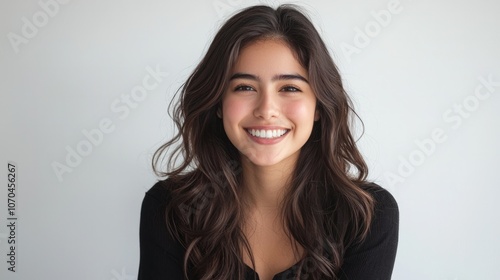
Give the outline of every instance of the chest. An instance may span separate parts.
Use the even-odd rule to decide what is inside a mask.
[[[274,222],[267,221],[254,224],[243,231],[249,243],[255,262],[255,270],[259,276],[260,280],[271,280],[273,276],[291,267],[302,259],[303,252],[303,248],[297,244],[297,252],[294,251],[294,245],[295,241],[290,239],[284,231],[282,226]],[[250,257],[245,250],[241,250],[244,252],[243,259],[247,266],[252,267]]]

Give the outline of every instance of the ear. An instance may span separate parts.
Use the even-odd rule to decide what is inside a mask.
[[[220,119],[222,119],[222,115],[221,108],[220,105],[217,109],[216,114]]]
[[[314,121],[318,121],[320,119],[320,115],[318,109],[315,110]]]

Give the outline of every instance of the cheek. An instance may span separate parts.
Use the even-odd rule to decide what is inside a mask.
[[[292,102],[286,105],[286,114],[289,118],[299,122],[307,122],[312,121],[314,120],[315,108],[315,102],[309,102],[299,101],[295,102]]]
[[[232,124],[232,125],[236,124],[244,118],[244,117],[247,113],[249,107],[248,103],[243,101],[243,100],[232,98],[228,98],[222,101],[222,109],[223,119],[225,124]]]

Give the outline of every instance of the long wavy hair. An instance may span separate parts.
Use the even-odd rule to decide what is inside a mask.
[[[245,266],[242,253],[247,252],[255,268],[255,262],[248,242],[241,229],[245,218],[241,194],[242,177],[239,153],[226,136],[221,119],[216,115],[228,83],[230,72],[242,48],[256,40],[270,38],[282,40],[292,49],[301,65],[308,71],[309,82],[317,98],[317,107],[320,117],[315,123],[310,137],[302,148],[294,171],[281,206],[282,220],[290,238],[304,248],[303,259],[294,266],[295,280],[307,275],[311,279],[337,279],[346,248],[366,237],[373,217],[374,201],[365,188],[368,169],[357,147],[350,128],[355,113],[351,101],[343,87],[340,74],[319,34],[309,19],[293,5],[282,5],[275,9],[267,6],[255,6],[244,9],[226,21],[215,36],[205,55],[175,96],[179,98],[168,107],[178,130],[177,134],[154,153],[152,163],[155,173],[162,178],[166,176],[171,195],[166,211],[166,223],[170,234],[186,248],[183,266],[185,279],[244,279]]]

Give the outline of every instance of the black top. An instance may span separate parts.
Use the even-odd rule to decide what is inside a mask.
[[[376,202],[375,209],[375,216],[368,235],[364,242],[346,249],[344,257],[344,262],[341,268],[341,280],[387,280],[391,279],[398,243],[399,213],[397,202],[389,192],[374,184],[376,188],[369,190]],[[165,208],[169,200],[169,192],[166,187],[167,180],[157,182],[145,195],[142,204],[140,226],[140,259],[138,280],[184,280],[182,267],[185,250],[179,242],[171,238],[167,231],[165,216]],[[274,276],[273,280],[288,279],[294,274],[294,266]],[[259,279],[255,271],[246,265],[245,279]]]

